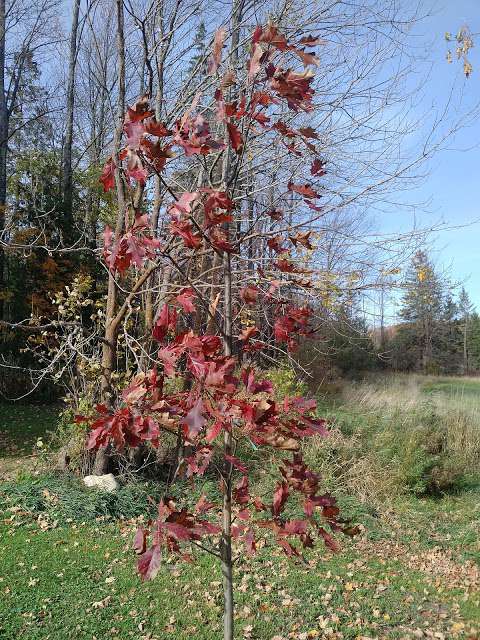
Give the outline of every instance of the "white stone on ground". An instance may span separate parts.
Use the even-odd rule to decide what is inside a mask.
[[[115,478],[112,473],[102,475],[90,475],[83,478],[85,485],[89,487],[95,487],[104,491],[112,492],[118,489],[120,485]]]

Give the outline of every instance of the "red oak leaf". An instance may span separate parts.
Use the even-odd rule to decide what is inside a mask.
[[[317,158],[318,159],[315,159],[311,166],[311,175],[320,177],[324,175],[325,175],[326,172],[324,168],[325,164],[323,161]]]
[[[244,475],[240,481],[237,484],[233,490],[233,497],[236,503],[242,505],[248,504],[250,500],[249,489],[249,481],[248,476]]]
[[[126,118],[128,122],[136,122],[144,120],[148,117],[153,116],[154,112],[150,110],[149,100],[146,94],[140,98],[133,106],[128,108],[127,113],[127,118]]]
[[[309,232],[299,233],[294,236],[289,236],[290,240],[295,247],[299,244],[312,251],[315,247],[310,243],[310,237],[313,231],[307,231]]]
[[[145,373],[142,372],[133,377],[130,383],[122,392],[122,397],[124,401],[128,404],[133,404],[145,396],[147,392],[147,387],[145,383]]]
[[[234,247],[228,240],[226,232],[221,229],[217,227],[212,227],[209,233],[209,237],[212,244],[215,248],[228,253],[232,253],[234,251]]]
[[[259,289],[255,286],[250,285],[245,287],[240,290],[240,296],[244,303],[250,306],[254,305],[258,301]]]
[[[193,225],[187,220],[183,220],[185,221],[173,222],[170,225],[170,229],[173,235],[181,236],[186,247],[194,249],[198,249],[202,243],[202,237],[198,234],[193,232]]]
[[[307,36],[305,36],[300,39],[300,44],[311,47],[316,46],[314,45],[324,44],[324,41],[319,38],[319,37],[311,35]]]
[[[288,191],[292,191],[309,198],[318,198],[321,196],[313,190],[311,186],[307,184],[303,185],[297,185],[290,181],[288,184]]]
[[[246,388],[247,392],[254,395],[260,393],[265,392],[269,394],[273,393],[273,387],[271,381],[267,380],[263,380],[259,382],[255,382],[255,375],[253,369],[244,369],[241,376]]]
[[[204,403],[200,397],[186,415],[183,421],[185,429],[185,434],[189,440],[195,439],[205,425],[206,420],[203,414],[205,409]]]
[[[274,130],[275,129],[284,136],[289,138],[293,138],[297,136],[297,132],[286,125],[283,121],[279,120],[273,126]]]
[[[230,140],[232,147],[238,155],[240,153],[243,147],[243,141],[241,133],[238,129],[233,123],[227,122],[227,128]]]
[[[145,133],[145,127],[142,121],[133,121],[131,122],[126,122],[123,129],[127,137],[126,143],[128,148],[134,150],[138,150],[140,146],[141,139]]]
[[[301,127],[300,126],[299,131],[305,138],[318,139],[319,139],[319,137],[316,131],[316,130],[311,127]]]
[[[125,170],[125,174],[129,179],[133,179],[137,181],[143,185],[148,177],[148,172],[142,162],[141,158],[136,152],[129,149],[127,157],[127,165]]]
[[[213,449],[207,445],[196,450],[194,454],[186,458],[187,468],[187,477],[191,477],[194,475],[203,475],[207,469],[211,461],[213,454]]]
[[[100,181],[103,186],[104,192],[107,192],[115,187],[115,180],[114,176],[115,172],[115,163],[113,159],[114,158],[110,158],[104,166],[102,173],[100,177]]]
[[[139,557],[137,563],[137,570],[140,575],[142,580],[145,581],[154,579],[160,569],[161,559],[161,554],[159,545],[155,544]]]
[[[158,350],[158,358],[162,363],[164,372],[167,377],[175,377],[176,373],[175,367],[179,357],[180,357],[181,353],[178,348],[166,346]]]
[[[183,214],[190,214],[192,210],[192,205],[199,195],[199,192],[184,192],[169,208],[169,212],[174,220],[180,220]]]
[[[175,154],[171,150],[171,145],[162,146],[159,141],[153,142],[146,138],[141,141],[141,146],[144,158],[148,161],[149,165],[154,168],[155,172],[160,173],[164,168],[168,159],[172,158]]]
[[[281,342],[289,340],[295,326],[293,320],[286,316],[277,319],[274,324],[274,336],[277,341]]]
[[[282,253],[286,251],[285,247],[282,245],[283,239],[281,236],[275,236],[273,237],[268,239],[267,242],[267,246],[275,252],[278,253]]]
[[[171,309],[168,304],[164,304],[161,309],[152,332],[153,338],[159,342],[162,342],[169,330],[174,330],[177,322],[177,313],[175,309]]]
[[[270,86],[280,97],[285,99],[289,107],[294,111],[302,110],[307,112],[313,110],[312,100],[314,92],[311,86],[314,74],[310,71],[305,71],[301,73],[295,72],[289,69],[285,70],[280,68],[276,68],[271,65],[272,68],[266,70],[270,80]]]
[[[295,52],[297,56],[301,59],[305,67],[306,66],[313,65],[318,66],[320,65],[320,61],[313,53],[307,52],[301,49],[297,49]]]
[[[204,493],[202,495],[197,502],[194,508],[194,512],[200,514],[205,513],[215,507],[215,503],[209,502]]]
[[[226,33],[225,27],[222,27],[217,30],[215,34],[212,54],[209,58],[207,66],[208,72],[210,74],[214,74],[217,70],[220,64],[223,45],[225,39]]]
[[[283,212],[278,210],[270,210],[265,213],[273,220],[281,220],[283,217]]]
[[[261,67],[261,63],[262,59],[265,55],[261,47],[255,42],[251,57],[248,63],[248,77],[251,81],[259,72]]]
[[[223,424],[220,420],[216,420],[208,430],[205,439],[208,443],[210,443],[218,437],[222,430],[224,425]]]
[[[275,266],[281,271],[287,273],[293,273],[297,271],[294,265],[291,261],[284,258],[283,259],[279,259],[274,262]]]
[[[278,544],[282,547],[285,553],[288,557],[299,556],[299,553],[297,549],[286,540],[283,538],[277,538],[277,540]]]
[[[166,126],[162,123],[157,121],[153,118],[149,118],[145,123],[145,132],[151,135],[158,137],[166,137],[172,135],[172,131],[166,128]]]
[[[206,362],[203,353],[196,354],[190,353],[187,359],[187,364],[189,369],[197,379],[204,379],[208,370],[209,363]]]
[[[272,512],[274,516],[278,516],[282,512],[289,495],[289,490],[288,486],[286,482],[278,483],[274,493],[272,507]]]
[[[238,337],[239,339],[243,341],[247,344],[251,338],[259,334],[259,329],[255,326],[244,328]]]
[[[222,191],[205,188],[201,190],[209,194],[204,204],[205,220],[204,226],[206,229],[212,226],[220,224],[224,222],[231,221],[232,217],[229,212],[233,210],[234,206],[234,202],[229,198],[226,192]]]
[[[177,295],[175,299],[177,303],[181,306],[186,313],[194,313],[197,309],[193,303],[195,296],[195,291],[191,288],[186,288],[181,291],[179,295]]]
[[[146,534],[145,530],[141,527],[139,527],[136,532],[134,539],[133,546],[134,551],[138,554],[143,554],[146,550]]]
[[[319,526],[318,531],[322,537],[326,546],[335,553],[340,550],[340,546],[338,542],[323,528]]]
[[[252,529],[248,529],[248,530],[243,537],[243,540],[245,544],[247,552],[247,555],[252,556],[255,554],[256,550],[256,543],[254,533]]]
[[[224,457],[227,462],[228,462],[240,471],[245,474],[248,473],[248,470],[242,462],[236,457],[232,455],[225,455]]]

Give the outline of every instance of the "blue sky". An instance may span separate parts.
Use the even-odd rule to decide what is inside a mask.
[[[449,144],[449,149],[443,151],[431,161],[429,174],[419,187],[409,192],[404,192],[396,196],[403,202],[429,202],[415,212],[417,225],[426,227],[442,222],[449,228],[434,234],[433,257],[437,265],[448,270],[452,279],[464,284],[479,312],[480,309],[480,116],[466,128],[461,130]],[[452,83],[457,82],[457,90],[454,95],[451,122],[458,113],[480,102],[480,0],[435,0],[432,4],[434,15],[427,17],[414,31],[420,56],[425,52],[429,62],[419,62],[419,77],[429,69],[429,63],[433,65],[427,81],[424,86],[419,112],[441,107],[448,99]],[[451,65],[446,62],[447,44],[444,37],[445,31],[456,32],[463,24],[467,24],[473,33],[476,46],[470,53],[469,58],[473,66],[473,73],[467,81],[462,78],[462,62],[455,59]],[[382,223],[386,231],[405,230],[412,222],[411,214],[403,212],[399,215],[387,215]],[[463,101],[459,98],[463,90]]]

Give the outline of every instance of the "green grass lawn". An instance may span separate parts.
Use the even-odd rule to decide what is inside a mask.
[[[58,407],[11,403],[9,404],[0,404],[0,457],[27,455],[31,454],[38,438],[46,436],[47,432],[55,426],[58,414]]]
[[[353,541],[344,540],[342,552],[334,556],[320,545],[306,556],[306,564],[289,561],[277,548],[265,546],[252,561],[239,561],[236,570],[237,637],[270,640],[274,638],[412,638],[476,638],[480,628],[480,544],[478,534],[480,523],[480,493],[470,492],[437,500],[406,498],[396,501],[390,517],[381,522],[357,509],[356,520],[364,524],[365,532]],[[113,522],[97,513],[132,514],[130,502],[140,499],[127,486],[115,497],[88,492],[73,478],[65,488],[59,478],[20,479],[1,499],[0,541],[0,638],[8,640],[20,637],[29,639],[104,638],[186,639],[193,637],[206,640],[221,637],[221,591],[219,565],[208,556],[198,555],[192,564],[167,560],[155,582],[141,583],[134,570],[135,558],[130,547],[137,521],[119,518]],[[62,508],[61,501],[70,503],[69,510]],[[348,514],[353,508],[347,503],[344,508]]]
[[[334,556],[320,545],[307,554],[305,564],[288,560],[276,547],[264,546],[253,560],[239,559],[235,570],[236,638],[270,640],[321,638],[369,640],[380,639],[413,640],[417,638],[478,640],[480,636],[480,490],[472,490],[438,498],[396,497],[380,517],[353,499],[343,499],[343,512],[365,527],[363,533],[353,540],[343,540],[343,550]],[[0,485],[0,639],[5,640],[123,639],[162,640],[166,638],[210,640],[221,638],[221,579],[218,564],[209,556],[197,555],[193,563],[175,562],[167,557],[156,581],[142,584],[135,572],[135,557],[130,547],[139,516],[148,510],[147,494],[155,488],[128,485],[112,495],[87,490],[79,479],[54,476],[23,476]],[[3,431],[17,442],[18,452],[26,452],[53,425],[55,411],[19,406],[9,419],[9,407],[1,408]],[[6,454],[13,459],[14,451],[9,447]]]
[[[440,393],[449,397],[455,397],[460,398],[464,397],[476,399],[480,402],[480,378],[476,379],[472,378],[451,378],[440,378],[426,382],[423,386],[423,390],[428,393]]]
[[[480,594],[478,590],[478,569],[470,560],[461,562],[454,553],[459,545],[463,554],[479,555],[478,541],[473,535],[478,529],[478,512],[475,529],[471,517],[478,505],[478,497],[469,496],[464,503],[447,501],[431,511],[431,506],[403,505],[410,513],[397,535],[366,535],[353,543],[347,543],[340,554],[333,556],[319,548],[309,555],[307,564],[294,564],[277,551],[263,551],[250,563],[239,562],[236,573],[237,637],[270,639],[275,636],[297,638],[320,637],[347,638],[414,638],[430,632],[434,638],[475,638],[480,626]],[[142,584],[134,573],[134,558],[130,548],[134,527],[128,524],[76,523],[48,528],[52,523],[25,522],[25,516],[12,514],[14,518],[0,527],[0,637],[7,639],[120,638],[188,638],[211,639],[220,637],[221,593],[218,565],[203,555],[191,564],[167,562],[154,583]],[[421,515],[412,520],[412,509]]]

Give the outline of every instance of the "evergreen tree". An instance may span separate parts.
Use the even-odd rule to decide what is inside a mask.
[[[420,368],[425,373],[433,371],[439,366],[435,359],[435,342],[439,339],[438,330],[444,310],[445,292],[447,285],[436,272],[433,264],[425,251],[418,251],[414,256],[410,267],[407,272],[406,279],[404,284],[405,292],[400,316],[411,325],[415,339],[417,355],[416,360],[416,368]]]
[[[473,305],[464,287],[462,287],[459,298],[458,306],[459,310],[462,338],[462,352],[463,356],[462,363],[462,370],[464,374],[469,372],[470,366],[470,360],[469,356],[471,325],[472,314],[474,310]]]
[[[193,48],[194,52],[188,66],[188,73],[192,73],[196,68],[199,63],[201,63],[201,67],[202,75],[206,73],[206,64],[208,48],[206,41],[207,31],[204,22],[200,22],[194,39]]]
[[[480,371],[480,315],[475,311],[473,311],[470,316],[469,323],[469,334],[468,361],[470,370],[476,371]]]
[[[462,358],[461,354],[462,344],[462,335],[460,330],[459,307],[455,301],[451,293],[447,291],[443,304],[442,312],[434,336],[433,341],[434,361],[442,372],[450,374],[458,374],[461,370]]]

